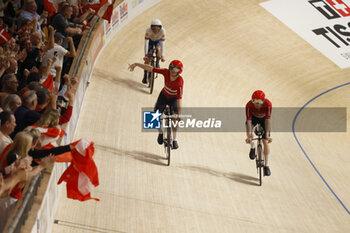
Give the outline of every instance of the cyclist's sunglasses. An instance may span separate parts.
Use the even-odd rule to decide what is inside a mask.
[[[255,104],[263,104],[264,100],[265,99],[252,99],[252,102]]]
[[[151,29],[157,28],[161,29],[161,26],[153,25],[152,24]]]
[[[178,67],[172,64],[170,64],[169,67],[170,70],[174,70],[176,72],[180,72],[181,69]]]

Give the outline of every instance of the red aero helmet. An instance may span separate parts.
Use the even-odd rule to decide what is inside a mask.
[[[177,73],[179,74],[182,73],[183,69],[183,65],[181,61],[177,60],[174,60],[170,62],[169,67],[171,66],[175,66],[179,68],[181,70]]]
[[[264,92],[260,90],[256,90],[252,95],[252,99],[259,99],[264,100],[265,98],[265,93]]]

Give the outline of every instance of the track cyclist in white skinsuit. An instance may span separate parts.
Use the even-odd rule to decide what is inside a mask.
[[[159,19],[153,19],[150,27],[146,29],[145,38],[144,53],[145,51],[144,64],[145,64],[149,65],[150,61],[151,54],[153,46],[155,46],[157,50],[157,61],[161,60],[163,62],[165,61],[164,56],[165,34],[166,34],[161,22]],[[142,83],[146,84],[147,82],[147,71],[144,71],[144,76],[142,82]],[[159,64],[159,62],[156,63]]]

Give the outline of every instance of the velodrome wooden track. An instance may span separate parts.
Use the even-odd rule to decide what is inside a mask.
[[[216,1],[202,0],[165,0],[135,19],[119,33],[102,53],[94,69],[93,77],[84,104],[76,138],[87,138],[94,141],[96,146],[95,160],[99,168],[100,186],[93,192],[93,196],[100,198],[101,202],[89,201],[82,203],[68,199],[62,194],[56,216],[53,232],[121,232],[126,233],[215,232],[219,233],[230,232],[350,232],[350,216],[346,209],[350,207],[350,133],[297,133],[298,139],[312,162],[344,205],[340,203],[313,168],[298,145],[292,133],[272,133],[270,164],[272,175],[264,178],[264,186],[258,187],[255,165],[248,157],[249,147],[244,143],[245,133],[184,133],[179,135],[179,149],[173,153],[171,167],[166,167],[162,148],[156,144],[157,133],[141,133],[141,107],[152,107],[163,84],[162,80],[157,80],[153,95],[146,94],[148,90],[141,82],[142,71],[138,69],[132,73],[127,70],[128,63],[141,62],[145,29],[153,18],[161,18],[167,31],[165,67],[171,59],[181,59],[185,65],[183,76],[185,81],[183,107],[244,107],[255,89],[263,89],[275,107],[301,107],[310,99],[331,88],[349,82],[350,70],[339,68],[260,6],[261,0],[220,0]],[[316,99],[308,106],[329,107],[346,107],[350,105],[349,86],[343,86]]]

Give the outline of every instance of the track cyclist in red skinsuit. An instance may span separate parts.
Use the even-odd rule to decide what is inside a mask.
[[[152,72],[162,74],[164,77],[164,86],[160,93],[153,111],[159,110],[161,114],[164,110],[166,105],[169,105],[172,112],[176,115],[180,114],[181,106],[181,102],[183,91],[183,85],[184,81],[180,74],[183,70],[183,64],[178,60],[173,60],[169,65],[169,69],[165,69],[155,68],[149,65],[138,63],[129,64],[129,70],[134,72],[135,67],[139,67],[143,69],[148,72]],[[178,147],[176,128],[173,128],[173,149],[177,149]],[[160,146],[163,142],[163,133],[161,129],[159,129],[159,133],[157,141]],[[178,119],[178,117],[175,118]]]
[[[264,176],[270,176],[271,174],[270,167],[269,169],[268,162],[270,149],[269,148],[269,143],[273,141],[270,137],[270,122],[272,106],[271,102],[265,98],[264,92],[260,90],[256,90],[252,95],[252,99],[246,104],[246,130],[247,136],[246,143],[251,145],[251,149],[249,155],[250,159],[253,160],[255,159],[255,145],[252,141],[253,135],[252,130],[254,126],[259,122],[264,130],[264,133],[262,137],[263,147],[263,152],[265,164],[264,165]]]

